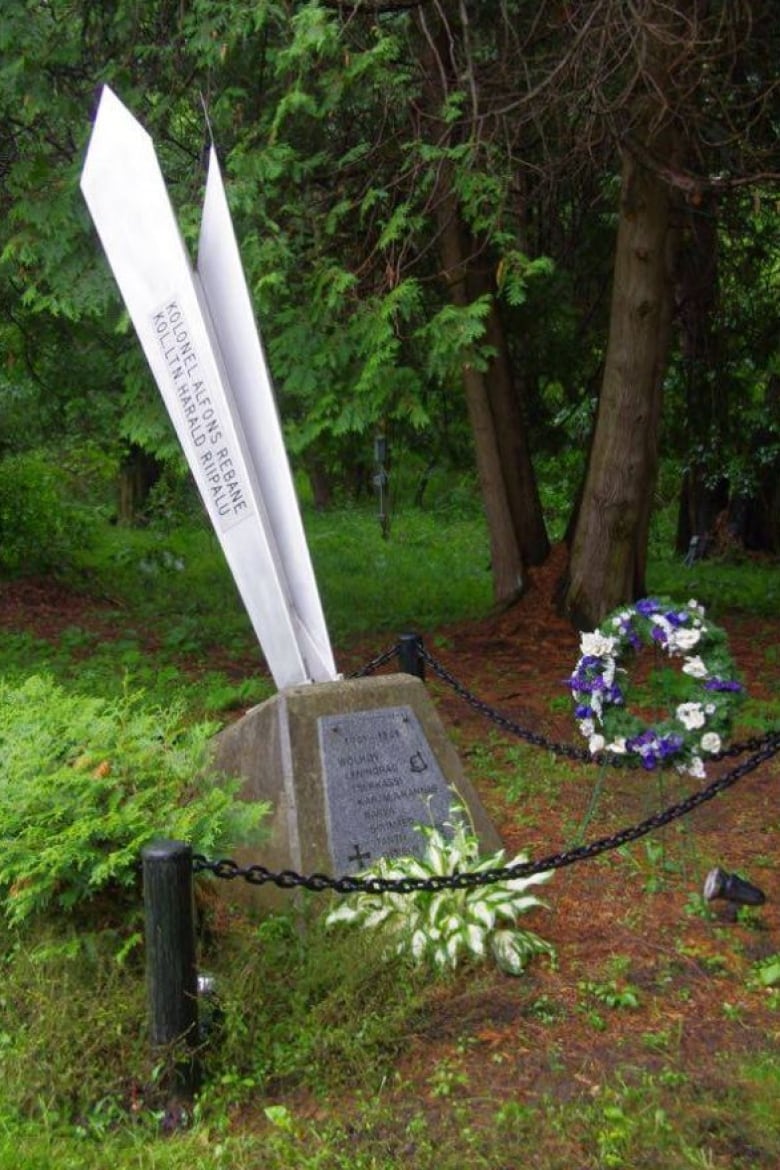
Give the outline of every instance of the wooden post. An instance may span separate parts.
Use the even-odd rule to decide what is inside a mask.
[[[157,840],[143,849],[142,858],[145,917],[146,960],[151,1046],[156,1057],[171,1053],[176,1042],[185,1041],[191,1053],[183,1060],[180,1051],[168,1072],[166,1090],[190,1097],[197,1087],[198,1073],[194,1050],[198,1041],[198,1006],[191,846],[179,841]]]

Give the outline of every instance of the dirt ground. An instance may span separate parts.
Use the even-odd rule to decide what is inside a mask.
[[[524,977],[516,981],[486,970],[443,986],[433,1010],[411,1042],[399,1070],[407,1084],[415,1084],[432,1111],[446,1107],[446,1098],[433,1090],[429,1073],[434,1061],[450,1061],[487,1102],[524,1094],[595,1092],[612,1070],[633,1063],[652,1068],[674,1059],[713,1086],[726,1075],[717,1054],[780,1044],[779,1014],[750,976],[759,960],[780,953],[780,876],[778,872],[780,756],[655,838],[560,871],[543,890],[550,910],[534,912],[527,923],[555,945],[558,963],[534,962]],[[579,746],[575,724],[564,704],[552,704],[577,660],[578,633],[556,615],[549,599],[560,567],[555,558],[533,576],[531,588],[516,606],[496,617],[422,633],[428,650],[476,695],[533,732]],[[596,769],[554,761],[542,750],[538,768],[533,748],[506,761],[507,737],[429,672],[429,688],[467,768],[481,760],[472,777],[506,844],[508,855],[525,848],[536,858],[564,848],[577,838],[599,778]],[[68,625],[100,630],[107,640],[120,635],[112,609],[47,581],[0,584],[0,629],[23,630],[53,640]],[[733,656],[752,698],[778,697],[777,656],[780,622],[735,615],[723,621]],[[606,776],[585,834],[588,839],[610,833],[656,811],[660,797],[644,773],[628,772]],[[746,913],[721,900],[706,910],[699,898],[707,871],[715,865],[744,874],[766,893],[766,905]],[[380,639],[336,648],[339,667],[347,674],[360,668],[388,644]],[[611,986],[616,993],[630,986],[639,994],[639,1009],[625,1011],[606,1004],[596,993]],[[487,747],[497,752],[493,772],[483,766]],[[253,668],[249,661],[227,664],[236,675]],[[708,779],[734,765],[728,760],[710,771]],[[745,727],[735,730],[739,740],[757,732]],[[670,786],[667,801],[682,794]]]
[[[559,952],[556,970],[537,962],[520,981],[492,978],[486,987],[465,983],[461,994],[443,996],[440,1016],[419,1042],[424,1049],[434,1037],[457,1052],[464,1031],[474,1039],[465,1062],[485,1093],[501,1099],[509,1083],[519,1094],[594,1092],[615,1067],[640,1062],[644,1068],[668,1062],[669,1053],[653,1055],[653,1036],[677,1035],[676,1060],[708,1083],[725,1075],[718,1054],[748,1052],[758,1043],[780,1044],[779,1015],[766,1009],[766,994],[748,992],[753,964],[780,951],[780,801],[780,755],[681,821],[630,847],[559,871],[542,892],[551,912],[536,912],[532,924]],[[500,616],[435,632],[425,647],[471,692],[522,726],[553,741],[583,746],[567,704],[550,700],[569,693],[564,685],[578,658],[579,633],[555,613],[551,600],[562,567],[561,550],[533,576],[531,588],[516,606]],[[509,855],[522,848],[538,859],[579,842],[598,777],[597,770],[544,760],[541,766],[554,783],[534,787],[535,748],[527,748],[521,756],[529,777],[513,786],[528,795],[510,801],[504,789],[475,778],[482,798],[497,823]],[[606,775],[583,838],[589,841],[638,822],[746,760],[745,755],[709,767],[707,780],[676,787],[673,780],[662,794],[642,771]],[[733,615],[722,622],[738,670],[752,698],[777,700],[780,621]],[[429,686],[466,764],[499,731],[428,670]],[[745,911],[719,899],[705,907],[700,897],[707,872],[715,865],[744,875],[767,895],[761,909]],[[638,988],[641,1010],[610,1010],[588,1000],[587,988],[611,985]],[[756,728],[736,727],[732,743],[757,735]],[[509,791],[519,766],[509,763]],[[366,658],[377,648],[362,647]]]

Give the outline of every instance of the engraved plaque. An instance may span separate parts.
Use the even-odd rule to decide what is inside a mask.
[[[354,873],[372,865],[382,856],[423,855],[426,839],[414,826],[431,823],[441,828],[448,819],[451,806],[461,801],[445,779],[414,711],[406,706],[319,717],[318,726],[325,781],[325,797],[330,848],[336,874]]]

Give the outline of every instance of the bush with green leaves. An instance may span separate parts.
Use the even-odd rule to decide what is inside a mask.
[[[198,850],[209,851],[230,846],[261,822],[268,806],[238,801],[239,780],[215,779],[208,771],[209,741],[217,725],[205,722],[186,726],[180,706],[145,708],[142,692],[111,700],[68,693],[47,677],[33,676],[19,686],[0,681],[0,904],[7,920],[18,923],[51,906],[67,911],[107,888],[132,887],[141,848],[156,836],[187,840]]]
[[[61,468],[51,452],[31,452],[5,456],[0,463],[0,570],[11,573],[36,573],[69,565],[77,553],[90,542],[92,518],[85,507],[65,497]]]
[[[534,932],[517,928],[519,915],[546,904],[527,890],[550,879],[551,871],[470,888],[430,890],[423,889],[408,893],[357,893],[328,913],[327,924],[351,924],[384,932],[390,949],[441,971],[455,968],[463,956],[484,961],[490,952],[502,972],[519,976],[533,954],[555,955],[552,946]],[[478,841],[455,809],[449,835],[436,827],[416,826],[426,839],[424,857],[383,858],[362,876],[394,880],[423,879],[466,872],[477,874],[508,865],[524,864],[528,859],[525,853],[518,854],[510,863],[505,863],[503,850],[480,860]]]

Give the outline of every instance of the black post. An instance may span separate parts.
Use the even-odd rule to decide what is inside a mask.
[[[151,1044],[156,1056],[172,1053],[175,1042],[184,1040],[192,1051],[198,1042],[198,1009],[192,865],[192,848],[180,841],[158,840],[142,850],[147,978]],[[184,1059],[179,1058],[168,1072],[167,1090],[190,1097],[197,1087],[198,1073],[194,1051]]]
[[[424,681],[425,677],[425,663],[422,653],[423,642],[420,634],[408,633],[400,636],[398,646],[399,671],[410,674]]]

